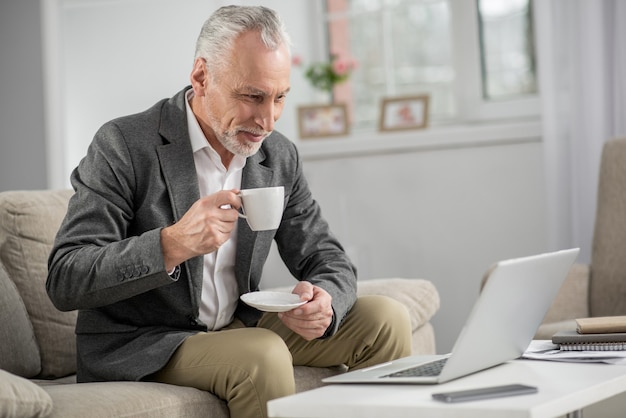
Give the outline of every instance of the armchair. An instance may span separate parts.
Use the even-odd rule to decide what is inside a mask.
[[[604,146],[600,166],[596,215],[590,265],[574,264],[535,337],[537,339],[550,339],[557,330],[575,329],[574,319],[584,317],[626,315],[626,138],[609,140]]]

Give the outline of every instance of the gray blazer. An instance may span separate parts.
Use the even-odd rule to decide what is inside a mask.
[[[199,197],[199,193],[192,150],[186,124],[185,93],[188,87],[169,100],[163,100],[144,112],[114,120],[104,125],[96,134],[86,156],[72,173],[71,180],[75,191],[53,246],[49,261],[49,273],[46,285],[50,299],[59,310],[79,310],[76,328],[78,378],[80,382],[114,380],[138,380],[162,368],[185,337],[207,329],[198,318],[202,281],[202,257],[193,258],[182,264],[179,278],[173,279],[166,273],[160,243],[160,229],[178,220]],[[324,220],[303,176],[301,162],[295,145],[275,131],[264,142],[258,153],[249,158],[243,171],[242,188],[250,188],[281,185],[285,187],[285,208],[280,227],[275,231],[252,232],[246,222],[238,222],[236,276],[240,294],[258,289],[264,263],[273,239],[289,271],[299,280],[307,280],[323,288],[332,295],[335,316],[326,336],[334,334],[356,298],[356,272]],[[257,322],[261,313],[240,302],[235,315],[251,327]]]

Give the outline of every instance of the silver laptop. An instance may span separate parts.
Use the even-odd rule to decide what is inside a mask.
[[[527,348],[578,254],[579,248],[502,261],[494,265],[486,274],[490,277],[481,292],[450,354],[425,356],[412,356],[364,369],[352,371],[324,379],[324,383],[385,383],[436,384],[448,381],[495,366],[520,357]]]

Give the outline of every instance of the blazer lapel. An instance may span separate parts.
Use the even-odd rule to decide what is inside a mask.
[[[259,232],[252,231],[244,220],[240,217],[238,224],[237,252],[236,257],[235,274],[238,281],[238,285],[241,293],[245,293],[251,291],[251,275]],[[256,154],[248,158],[242,174],[242,189],[266,187],[271,186],[274,173],[273,169],[264,165],[265,153],[262,147]],[[271,138],[266,138],[266,140],[271,140]]]
[[[165,140],[163,145],[157,147],[157,152],[166,187],[169,193],[170,200],[175,222],[180,219],[200,196],[192,149],[188,132],[185,102],[186,88],[166,102],[162,108],[160,133]],[[198,310],[202,284],[202,257],[194,257],[185,263],[188,268],[187,275],[190,279],[190,290],[192,297],[192,303],[194,311]]]
[[[165,140],[164,144],[159,147],[157,151],[167,189],[170,193],[170,199],[175,219],[179,220],[199,197],[199,189],[192,149],[188,132],[185,104],[185,90],[177,94],[164,105],[162,109],[160,133]]]
[[[170,193],[170,199],[175,220],[179,220],[200,196],[192,150],[187,127],[185,103],[185,89],[172,98],[163,106],[160,133],[166,141],[157,151],[167,189]],[[250,278],[254,262],[262,262],[254,258],[259,232],[251,231],[244,220],[239,220],[237,230],[238,235],[235,273],[240,291],[244,293],[251,290]],[[248,158],[242,174],[242,189],[264,187],[271,186],[274,175],[273,169],[264,165],[265,155],[263,147],[256,154]],[[191,294],[196,295],[198,300],[193,299],[194,309],[198,307],[202,284],[202,257],[195,257],[186,263],[189,269],[188,274],[190,278]]]

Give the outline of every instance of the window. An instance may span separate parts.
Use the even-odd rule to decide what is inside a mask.
[[[478,0],[479,15],[483,96],[488,99],[499,99],[537,93],[537,88],[535,74],[534,46],[532,34],[532,27],[531,10],[529,0]]]
[[[430,97],[430,122],[436,124],[480,121],[533,115],[537,115],[534,46],[532,35],[532,17],[530,0],[326,0],[325,16],[328,28],[329,51],[351,56],[358,61],[358,67],[347,84],[337,86],[334,91],[335,100],[349,103],[352,109],[353,130],[374,129],[380,113],[380,103],[383,98],[427,93]]]

